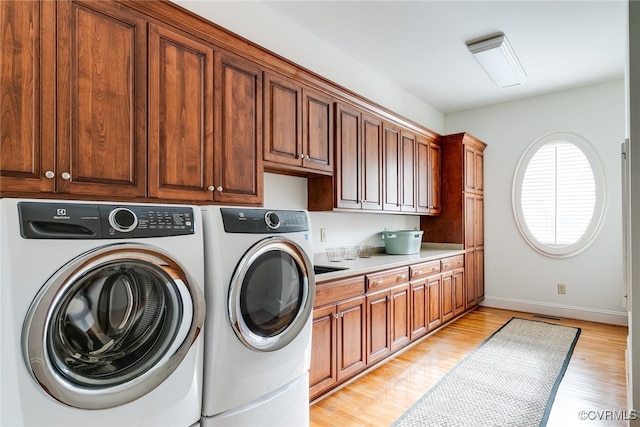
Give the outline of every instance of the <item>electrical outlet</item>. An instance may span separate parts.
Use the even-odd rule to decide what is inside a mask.
[[[327,236],[326,232],[327,232],[326,228],[321,228],[320,231],[320,242],[326,242],[327,240]]]
[[[566,294],[566,284],[562,284],[560,283],[558,284],[557,285],[557,290],[558,294]]]

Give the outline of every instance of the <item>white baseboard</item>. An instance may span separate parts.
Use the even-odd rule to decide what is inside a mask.
[[[626,311],[616,311],[574,306],[569,306],[543,302],[523,300],[499,297],[485,296],[484,301],[480,304],[483,306],[547,315],[564,318],[571,318],[602,323],[612,324],[624,326],[628,326],[628,317]]]

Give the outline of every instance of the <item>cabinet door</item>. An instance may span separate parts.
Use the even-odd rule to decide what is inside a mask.
[[[149,155],[148,191],[150,197],[178,200],[213,200],[213,195],[208,187],[213,185],[213,139],[214,51],[211,46],[200,40],[171,28],[150,24],[149,29],[149,110],[148,114],[149,128]]]
[[[56,3],[58,7],[57,74],[57,192],[101,196],[145,197],[146,155],[147,21],[125,6],[111,1],[82,3],[62,1]]]
[[[411,307],[410,314],[411,318],[410,329],[410,337],[412,341],[427,333],[428,292],[427,281],[420,281],[411,283]]]
[[[390,317],[388,299],[389,301],[389,290],[379,292],[370,294],[366,296],[367,304],[367,364],[373,363],[385,357],[391,353],[389,325],[390,327]]]
[[[441,313],[441,275],[438,275],[427,278],[428,292],[428,330],[431,331],[442,324]]]
[[[483,151],[476,149],[474,153],[474,172],[475,188],[477,192],[483,192],[484,186],[484,169],[483,165],[484,161],[483,156]]]
[[[465,253],[465,288],[466,292],[465,309],[469,310],[468,309],[476,305],[477,292],[476,271],[476,259],[475,252],[472,248]]]
[[[360,198],[361,200],[360,187],[361,165],[359,151],[361,136],[361,115],[359,111],[343,104],[337,103],[336,106],[336,177],[336,207],[340,208],[359,209],[361,208]]]
[[[214,144],[214,179],[216,190],[214,196],[214,201],[232,204],[260,204],[263,200],[262,130],[262,70],[257,64],[235,55],[222,51],[220,66],[216,68],[216,73],[220,73],[216,79],[219,83],[219,90],[216,90],[217,100],[214,105],[218,108],[217,114],[219,126],[215,126],[217,140]]]
[[[477,302],[483,301],[485,293],[484,270],[484,248],[475,248],[475,272],[476,294],[476,298]]]
[[[475,149],[471,146],[465,144],[463,145],[464,153],[464,192],[474,192],[476,188],[476,153]]]
[[[475,213],[476,207],[476,198],[475,194],[471,193],[465,193],[464,196],[464,225],[465,229],[464,234],[464,240],[465,248],[472,248],[476,246],[476,233],[477,217]]]
[[[439,215],[441,212],[441,198],[440,194],[441,178],[441,168],[440,164],[441,156],[441,146],[430,140],[420,136],[416,138],[416,185],[416,211],[430,215]]]
[[[410,342],[410,302],[409,285],[407,284],[402,286],[394,288],[390,290],[390,318],[391,324],[389,329],[391,334],[390,343],[392,352],[404,346]]]
[[[453,272],[449,271],[442,274],[441,279],[441,316],[442,322],[446,322],[453,318],[454,308],[454,293]]]
[[[441,146],[433,142],[429,142],[429,160],[428,164],[429,178],[429,213],[432,215],[439,215],[441,212]]]
[[[401,170],[400,179],[401,211],[406,212],[416,212],[417,207],[416,198],[416,165],[417,153],[415,135],[403,131],[401,134]]]
[[[322,171],[332,174],[333,170],[333,103],[331,97],[318,91],[303,86],[302,93],[302,115],[303,119],[302,128],[302,143],[303,167],[317,171]]]
[[[367,114],[362,114],[363,131],[363,135],[361,147],[362,165],[361,189],[362,195],[362,210],[382,210],[382,204],[382,123],[379,119]]]
[[[473,223],[474,243],[476,247],[480,246],[484,246],[484,196],[479,194],[475,196],[475,203],[473,215],[474,215]]]
[[[302,166],[304,155],[301,150],[302,132],[302,107],[301,103],[302,89],[300,84],[284,77],[269,73],[265,73],[264,112],[264,160],[296,166]]]
[[[366,338],[365,334],[366,326],[366,301],[364,295],[341,303],[337,305],[337,379],[340,381],[354,375],[366,367]]]
[[[383,136],[383,159],[384,169],[383,192],[383,210],[392,211],[400,211],[401,199],[400,184],[400,180],[402,168],[401,163],[402,159],[401,152],[401,136],[399,128],[385,122]]]
[[[457,316],[461,314],[465,311],[465,290],[464,273],[464,269],[460,268],[453,271],[453,296],[454,312],[454,316]]]
[[[335,384],[337,380],[336,365],[336,324],[335,320],[336,306],[332,305],[326,307],[315,309],[313,313],[311,364],[309,374],[310,398],[312,399]]]
[[[0,24],[2,45],[0,75],[0,91],[2,98],[2,115],[0,119],[0,167],[1,191],[40,192],[53,192],[55,188],[55,122],[55,11],[56,3],[52,2],[1,1],[0,6]]]

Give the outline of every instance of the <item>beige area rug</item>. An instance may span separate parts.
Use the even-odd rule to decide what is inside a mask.
[[[512,318],[448,373],[394,423],[392,427],[505,426],[545,426],[558,388],[566,370],[580,333],[580,329],[537,321]]]

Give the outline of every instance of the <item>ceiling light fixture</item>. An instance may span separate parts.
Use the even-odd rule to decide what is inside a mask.
[[[521,84],[526,81],[527,75],[520,63],[506,37],[502,34],[491,38],[467,44],[468,49],[475,57],[481,65],[498,86],[502,88]]]

